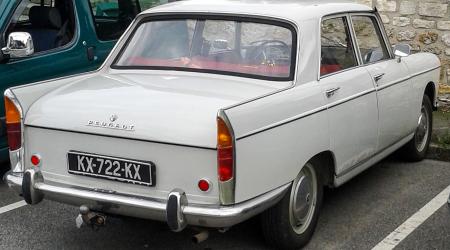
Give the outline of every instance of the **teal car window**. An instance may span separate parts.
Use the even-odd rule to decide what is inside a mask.
[[[138,0],[90,0],[90,3],[96,30],[97,35],[99,39],[104,41],[117,40],[123,33],[135,17],[135,16],[141,12]]]
[[[26,32],[30,34],[33,40],[35,54],[56,49],[64,46],[73,40],[75,32],[75,14],[73,4],[73,0],[47,0],[43,1],[37,0],[22,0],[14,14],[7,28],[6,37],[13,32]]]
[[[155,6],[175,1],[177,0],[89,0],[95,24],[97,36],[101,40],[106,41],[117,40],[131,23],[136,16],[138,14],[142,11]]]

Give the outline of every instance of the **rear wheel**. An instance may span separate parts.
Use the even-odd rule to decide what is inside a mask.
[[[263,213],[261,217],[263,234],[267,242],[271,245],[277,248],[288,249],[300,248],[308,243],[314,232],[317,222],[322,201],[323,193],[323,186],[321,182],[320,174],[318,171],[320,162],[314,160],[307,163],[294,181],[291,189],[279,203],[275,206]]]
[[[403,149],[403,156],[408,160],[414,161],[418,161],[423,160],[426,156],[430,142],[431,138],[432,128],[432,105],[430,100],[428,96],[424,94],[420,115],[417,122],[417,127],[414,136],[411,141],[406,144]]]

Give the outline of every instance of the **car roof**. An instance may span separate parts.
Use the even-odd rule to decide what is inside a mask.
[[[171,3],[152,8],[144,12],[144,14],[157,13],[193,13],[228,14],[233,14],[272,17],[282,19],[293,21],[299,23],[306,20],[317,19],[336,13],[366,11],[374,10],[365,5],[348,1],[336,0],[186,0]]]

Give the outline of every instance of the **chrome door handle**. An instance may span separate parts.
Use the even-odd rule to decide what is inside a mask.
[[[379,81],[384,77],[385,73],[381,73],[379,74],[378,74],[373,77],[376,83],[377,82]]]
[[[329,98],[333,96],[340,88],[341,87],[334,87],[336,88],[332,88],[325,91],[327,97]]]

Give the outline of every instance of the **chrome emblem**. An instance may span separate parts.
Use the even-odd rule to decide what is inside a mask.
[[[96,127],[103,128],[119,130],[132,131],[136,130],[135,129],[135,126],[132,124],[120,123],[116,122],[118,119],[118,115],[114,114],[109,117],[109,121],[89,120],[86,126]]]
[[[115,122],[118,118],[119,117],[115,114],[114,114],[110,117],[110,121],[113,122]]]

